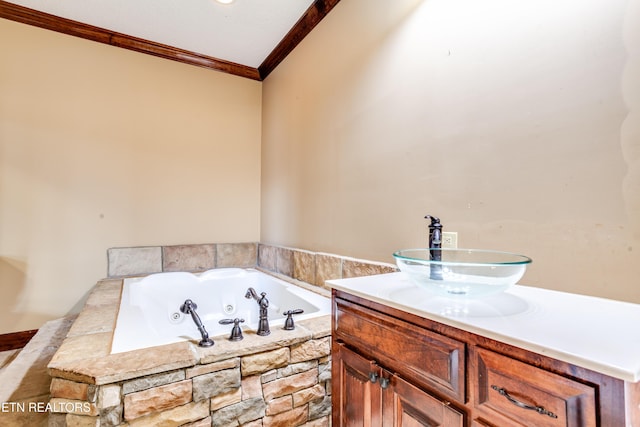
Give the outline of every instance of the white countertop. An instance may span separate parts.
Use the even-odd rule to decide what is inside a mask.
[[[402,272],[381,275],[326,281],[331,287],[429,319],[451,326],[630,382],[640,381],[640,305],[624,302],[517,285],[499,295],[479,299],[447,298],[435,295],[417,287]]]

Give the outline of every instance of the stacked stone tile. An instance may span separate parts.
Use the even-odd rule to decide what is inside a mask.
[[[172,271],[202,271],[214,268],[235,267],[256,267],[292,279],[320,287],[325,287],[325,280],[346,278],[388,273],[398,271],[396,265],[385,263],[351,258],[343,256],[264,244],[260,243],[218,243],[168,246],[112,248],[108,250],[108,277],[120,277]]]
[[[111,338],[122,280],[106,280],[98,283],[80,314],[47,367],[52,378],[48,405],[49,426],[239,426],[260,427],[328,426],[330,422],[330,316],[301,320],[293,332],[273,327],[268,337],[257,336],[254,331],[246,331],[244,341],[232,342],[218,337],[213,347],[201,348],[188,341],[118,354],[109,354]]]
[[[245,331],[245,339],[238,343],[216,338],[216,346],[204,349],[186,342],[110,355],[110,346],[118,308],[123,276],[175,270],[192,271],[223,267],[258,267],[286,280],[328,296],[324,280],[396,271],[393,265],[255,243],[222,244],[110,249],[108,255],[110,280],[99,281],[63,343],[48,365],[51,382],[51,397],[48,409],[50,426],[176,426],[317,427],[330,425],[331,398],[330,337],[330,316],[297,321],[295,332],[273,328],[269,337],[260,337],[250,331]]]
[[[263,352],[146,376],[112,384],[94,385],[57,377],[52,379],[50,405],[53,411],[50,418],[50,425],[109,426],[123,425],[136,426],[178,426],[186,424],[192,426],[240,426],[257,427],[328,426],[331,404],[330,336],[326,336]]]

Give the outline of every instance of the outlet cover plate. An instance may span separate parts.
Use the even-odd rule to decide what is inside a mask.
[[[443,232],[442,235],[442,248],[455,249],[457,249],[458,241],[458,233],[456,232]]]

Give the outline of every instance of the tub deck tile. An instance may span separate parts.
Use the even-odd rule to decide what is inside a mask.
[[[308,330],[312,333],[312,339],[316,339],[326,337],[331,335],[331,315],[328,315],[320,317],[302,320],[296,322],[297,326],[304,328]]]
[[[112,332],[115,328],[118,311],[118,305],[87,305],[80,313],[77,320],[70,329],[67,336],[70,337],[85,335],[108,332]]]
[[[104,334],[94,334],[81,337],[71,337],[67,339],[48,367],[51,375],[56,377],[99,385],[108,384],[148,375],[189,367],[198,363],[198,357],[191,344],[187,342],[183,342],[122,353],[114,354],[108,354],[109,350],[111,333]],[[63,348],[68,342],[78,338],[95,337],[102,336],[102,344],[106,343],[104,337],[108,337],[107,344],[100,349],[93,348],[103,355],[88,356],[77,344],[84,340],[76,340],[75,345],[68,344],[67,348]]]
[[[93,359],[107,356],[110,351],[112,332],[107,332],[67,337],[53,357],[50,363],[54,366],[58,364],[66,365],[79,360],[89,359]]]
[[[279,327],[275,327],[271,329],[271,334],[266,337],[256,335],[254,331],[244,331],[244,340],[237,342],[231,342],[225,337],[215,339],[215,343],[214,347],[204,348],[197,347],[197,351],[199,355],[201,364],[206,364],[215,362],[234,357],[263,352],[289,346],[293,344],[305,341],[311,339],[312,333],[307,328],[298,327],[293,331],[286,331]]]
[[[96,306],[105,305],[105,306],[112,305],[119,306],[123,284],[123,280],[119,279],[105,279],[100,281],[99,281],[91,292],[85,304],[86,305]]]
[[[122,291],[123,281],[119,280],[106,279],[98,282],[91,292],[77,320],[72,326],[68,333],[68,337],[99,333],[109,332],[114,330]]]

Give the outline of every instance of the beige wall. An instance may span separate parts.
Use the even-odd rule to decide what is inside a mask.
[[[459,246],[513,251],[529,255],[535,260],[522,282],[536,286],[640,302],[640,44],[640,9],[638,0],[551,1],[533,2],[453,0],[344,0],[329,15],[263,83],[262,188],[261,242],[391,262],[393,250],[426,245],[427,223],[422,218],[426,213],[440,215],[446,230],[459,232]]]
[[[523,6],[511,1],[415,0],[343,0],[263,84],[0,20],[0,333],[29,329],[73,310],[95,281],[106,275],[106,248],[120,246],[256,241],[384,261],[398,248],[425,246],[427,212],[441,216],[447,230],[459,232],[460,246],[500,249],[528,254],[535,259],[523,282],[539,286],[640,302],[640,141],[640,0],[548,1]]]
[[[261,83],[160,59],[0,19],[0,232],[0,333],[37,328],[45,321],[68,313],[98,279],[106,276],[106,251],[108,247],[194,243],[255,241],[259,239],[260,191]]]

